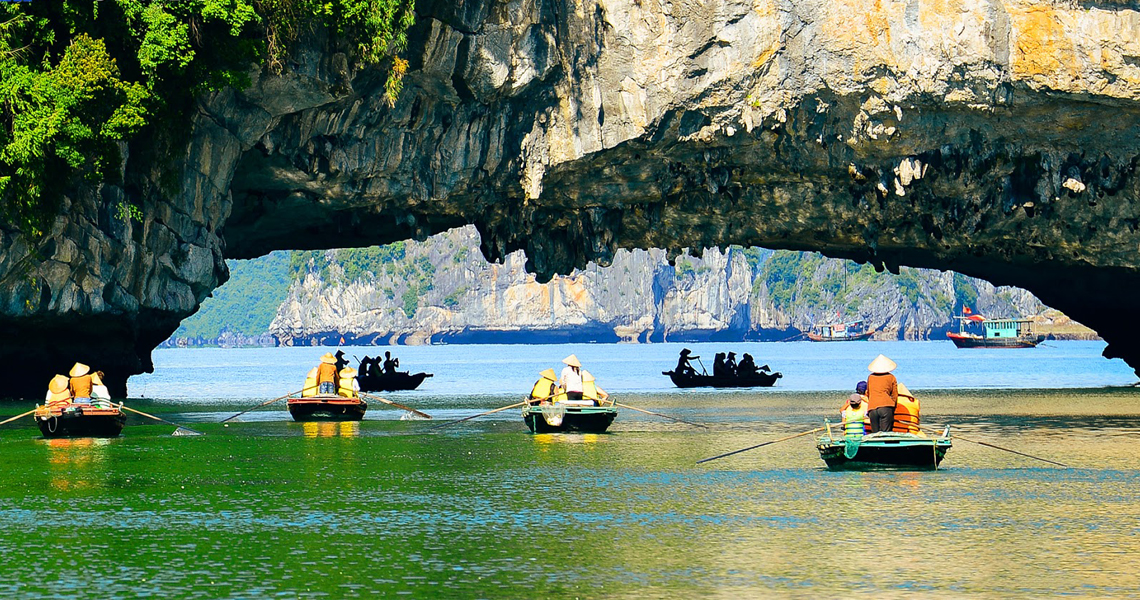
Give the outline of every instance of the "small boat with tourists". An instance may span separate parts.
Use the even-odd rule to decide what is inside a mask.
[[[770,387],[774,385],[776,381],[782,377],[781,372],[758,372],[747,374],[728,374],[719,376],[695,373],[680,373],[672,370],[662,372],[663,375],[668,375],[676,387],[683,388],[708,387],[723,388]]]
[[[826,324],[813,326],[812,331],[806,333],[806,337],[811,341],[820,342],[857,341],[866,340],[874,334],[875,330],[868,330],[863,320]]]
[[[552,368],[544,370],[530,392],[523,400],[522,418],[532,433],[560,433],[565,432],[604,433],[617,417],[616,401],[596,384],[596,380],[592,374],[581,368],[581,362],[572,354],[562,360],[567,366],[561,378],[557,376]],[[576,388],[582,389],[577,392],[566,391]],[[564,381],[566,388],[561,387]]]
[[[357,377],[361,391],[369,392],[414,390],[427,378],[431,378],[433,374],[423,372],[412,374],[408,372],[400,372],[384,373],[371,370],[366,374],[362,374]]]
[[[576,405],[565,402],[548,403],[524,406],[522,414],[524,421],[532,433],[561,433],[565,432],[604,433],[617,417],[617,409],[613,406]]]
[[[1035,347],[1044,340],[1045,336],[1034,332],[1032,319],[988,319],[978,314],[968,314],[964,316],[958,316],[959,332],[947,332],[947,337],[959,348],[1030,348]]]
[[[831,470],[936,470],[952,445],[948,425],[938,437],[928,437],[911,433],[881,432],[858,436],[845,436],[841,428],[835,433],[829,420],[825,424],[826,434],[818,438],[817,446],[820,456]]]
[[[312,421],[359,421],[363,419],[368,407],[367,403],[358,397],[350,398],[337,395],[316,395],[298,398],[288,398],[287,407],[294,420],[299,422]]]
[[[33,417],[44,438],[94,437],[109,438],[119,436],[125,424],[126,417],[121,404],[115,405],[109,402],[101,402],[96,404],[68,404],[64,406],[45,406],[37,405]]]

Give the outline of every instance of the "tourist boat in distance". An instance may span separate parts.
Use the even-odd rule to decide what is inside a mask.
[[[406,372],[383,373],[375,374],[370,371],[367,375],[359,374],[357,378],[361,391],[370,392],[414,390],[426,379],[434,375],[422,372],[413,374]]]
[[[125,424],[126,417],[119,404],[81,405],[71,404],[61,408],[37,405],[33,417],[42,434],[46,438],[91,437],[111,438],[119,436]]]
[[[836,431],[832,432],[831,423],[826,422],[827,433],[818,439],[817,446],[820,456],[831,470],[936,470],[952,445],[948,425],[938,437],[928,437],[907,433],[883,432],[869,434],[849,440],[843,435],[842,428],[837,426]]]
[[[294,420],[299,422],[312,421],[358,421],[362,420],[367,409],[367,403],[358,398],[348,398],[337,395],[319,395],[310,397],[292,398],[287,399],[287,407]]]
[[[587,406],[569,405],[564,402],[556,402],[552,404],[547,403],[525,406],[522,413],[524,421],[532,433],[561,433],[565,432],[604,433],[616,418],[618,410],[613,406]]]
[[[866,340],[873,335],[875,331],[866,329],[864,321],[860,320],[844,323],[836,323],[813,326],[813,330],[805,334],[810,341],[819,342],[854,341]]]
[[[681,374],[671,371],[662,371],[662,375],[667,375],[677,387],[684,388],[705,387],[728,388],[763,387],[771,387],[783,375],[778,372],[767,372],[761,371],[747,375],[729,375],[719,376],[703,374]]]
[[[977,314],[956,317],[959,321],[959,331],[947,333],[947,337],[959,348],[1033,348],[1044,340],[1044,335],[1036,334],[1033,330],[1033,322],[1029,319],[989,319]]]

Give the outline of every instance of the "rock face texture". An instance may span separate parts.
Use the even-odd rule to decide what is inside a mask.
[[[1044,307],[1028,292],[1015,288],[996,288],[989,283],[931,270],[902,269],[903,278],[812,254],[732,247],[726,252],[711,248],[700,259],[684,254],[668,265],[664,250],[618,250],[608,268],[592,265],[541,284],[525,268],[526,256],[520,251],[509,254],[501,264],[489,264],[470,248],[478,248],[479,236],[470,225],[433,236],[426,241],[400,244],[398,258],[361,267],[360,260],[331,251],[308,257],[301,275],[295,279],[268,330],[283,345],[420,344],[438,342],[635,342],[800,339],[813,325],[862,318],[878,339],[931,339],[957,327],[953,317],[962,304],[991,317],[1037,315]]]
[[[0,302],[8,342],[0,365],[38,397],[48,376],[80,356],[105,368],[111,382],[150,368],[149,351],[226,276],[222,257],[253,257],[278,248],[358,246],[427,235],[472,222],[480,229],[484,255],[496,260],[522,248],[539,279],[612,259],[618,249],[746,246],[810,250],[896,268],[899,264],[952,270],[1031,290],[1045,303],[1096,329],[1110,344],[1106,353],[1140,366],[1140,327],[1131,317],[1140,283],[1140,188],[1135,171],[1140,152],[1140,16],[1130,3],[965,0],[940,2],[841,0],[664,2],[659,0],[544,0],[419,2],[404,91],[393,109],[382,100],[382,73],[352,70],[338,47],[317,38],[295,52],[292,71],[280,77],[256,73],[251,87],[202,97],[183,157],[170,164],[132,155],[124,166],[124,185],[77,190],[47,241],[3,233]],[[110,218],[123,197],[141,205],[144,219],[128,223]]]

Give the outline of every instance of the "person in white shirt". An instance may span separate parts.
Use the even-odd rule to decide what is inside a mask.
[[[568,366],[564,368],[560,375],[559,384],[565,392],[568,400],[581,400],[583,397],[583,385],[581,367],[581,363],[573,353],[561,361]]]

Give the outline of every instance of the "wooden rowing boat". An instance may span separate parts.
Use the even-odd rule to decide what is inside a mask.
[[[65,407],[55,407],[37,406],[34,415],[34,419],[44,438],[95,437],[111,438],[119,436],[125,424],[126,417],[121,409],[121,405],[100,406],[71,404]]]
[[[612,406],[581,406],[567,405],[561,402],[525,406],[521,415],[532,433],[558,433],[565,432],[604,433],[616,418],[618,410]]]
[[[346,398],[341,396],[319,395],[314,397],[291,398],[287,399],[287,407],[294,420],[299,422],[312,421],[361,421],[368,407],[367,403],[358,398]]]
[[[662,371],[662,375],[667,375],[677,387],[684,388],[705,387],[728,388],[761,387],[771,387],[783,375],[778,372],[757,372],[752,374],[719,376],[711,375],[694,374],[690,375],[677,373],[672,371]]]
[[[427,378],[432,377],[432,374],[422,372],[413,374],[405,372],[397,372],[393,373],[383,373],[376,375],[371,373],[357,376],[361,391],[368,392],[414,390]]]
[[[817,449],[830,470],[932,470],[936,469],[952,445],[948,426],[939,437],[929,437],[907,433],[881,432],[848,439],[841,432],[833,433],[828,422],[828,433],[818,439]]]

